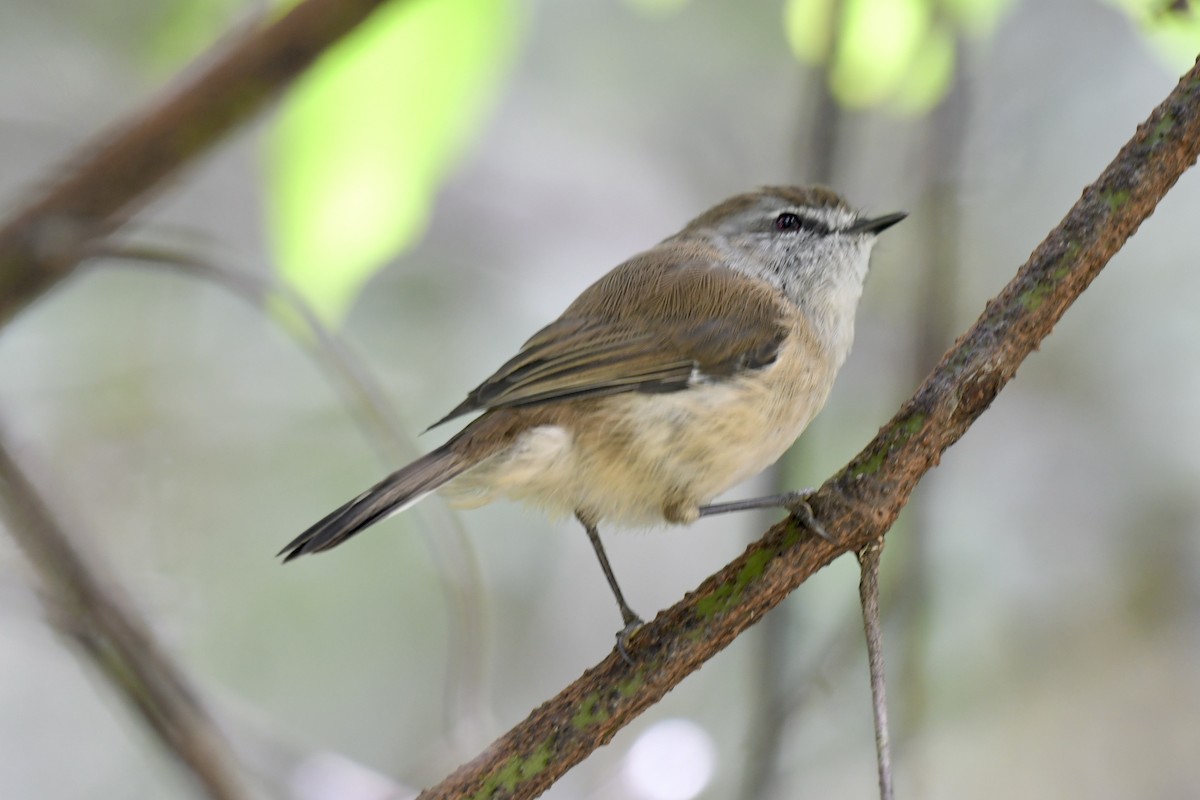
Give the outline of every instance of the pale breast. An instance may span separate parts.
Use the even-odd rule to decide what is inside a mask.
[[[627,418],[633,444],[625,455],[638,465],[634,470],[644,507],[635,511],[672,522],[689,523],[698,516],[698,507],[775,462],[797,438],[826,401],[832,381],[832,372],[822,358],[816,358],[802,340],[792,337],[781,350],[775,363],[764,369],[729,381],[699,384],[686,391],[663,397],[628,398],[631,412]]]
[[[635,526],[664,522],[683,523],[695,520],[699,506],[774,462],[795,440],[824,403],[830,389],[834,368],[811,339],[798,330],[785,341],[773,365],[726,381],[707,381],[701,378],[686,390],[660,394],[631,393],[562,404],[573,412],[556,414],[553,423],[535,425],[515,438],[512,444],[453,481],[444,491],[454,505],[476,506],[500,497],[526,502],[558,516],[579,512],[595,520]]]

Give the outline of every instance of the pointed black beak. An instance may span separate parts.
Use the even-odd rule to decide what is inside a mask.
[[[848,227],[840,231],[845,234],[869,234],[876,235],[906,218],[907,212],[896,212],[873,218],[864,218],[857,220]]]

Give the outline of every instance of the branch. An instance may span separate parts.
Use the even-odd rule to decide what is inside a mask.
[[[239,772],[230,745],[190,688],[180,668],[159,648],[150,632],[111,584],[98,578],[95,565],[86,562],[19,468],[11,454],[11,448],[0,431],[0,507],[5,513],[6,525],[42,579],[39,594],[53,624],[63,635],[72,640],[115,687],[210,797],[225,800],[252,796]]]
[[[917,391],[866,448],[810,498],[810,506],[837,544],[807,534],[789,519],[775,526],[741,555],[633,636],[631,666],[614,652],[465,765],[419,798],[534,798],[710,658],[782,600],[804,580],[842,554],[867,546],[887,533],[918,481],[987,407],[1063,315],[1200,153],[1200,64],[1199,60],[1026,262],[1014,278],[946,355]]]
[[[333,43],[370,15],[384,0],[306,0],[273,22],[250,30],[159,100],[81,148],[61,175],[0,227],[0,326],[74,270],[94,240],[118,228],[155,187],[260,110]],[[179,669],[157,645],[147,626],[75,548],[0,441],[0,498],[12,532],[40,575],[42,598],[59,630],[76,642],[211,797],[229,799],[249,796],[228,744],[192,692]]]
[[[82,147],[57,180],[0,227],[0,326],[75,269],[88,242],[117,228],[157,185],[189,161],[202,154],[241,123],[249,119],[302,73],[325,49],[369,16],[384,0],[305,0],[274,22],[250,30],[209,63],[162,98]]]
[[[418,457],[381,385],[337,332],[328,329],[302,295],[272,276],[263,277],[251,270],[238,270],[171,248],[122,244],[104,240],[88,250],[87,258],[123,260],[136,264],[176,269],[188,275],[214,282],[259,310],[293,338],[333,380],[369,442],[385,466],[408,463]],[[480,729],[488,702],[484,679],[485,607],[478,556],[457,516],[438,504],[422,504],[419,510],[428,516],[423,537],[435,562],[452,625],[447,626],[445,726],[460,740]],[[278,303],[287,314],[271,314],[268,309]]]

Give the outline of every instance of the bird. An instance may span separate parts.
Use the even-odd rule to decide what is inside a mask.
[[[285,562],[332,548],[436,492],[456,508],[474,508],[499,499],[517,500],[557,517],[575,516],[588,536],[623,618],[617,646],[625,656],[628,637],[644,623],[625,600],[599,537],[600,524],[630,527],[691,523],[709,514],[770,506],[786,506],[824,536],[800,492],[717,504],[714,498],[775,462],[795,441],[824,404],[853,343],[855,317],[877,235],[905,218],[904,211],[871,217],[850,206],[836,191],[820,186],[767,186],[730,197],[691,220],[678,232],[605,273],[431,428],[470,414],[480,414],[444,444],[393,473],[316,522],[279,551]]]

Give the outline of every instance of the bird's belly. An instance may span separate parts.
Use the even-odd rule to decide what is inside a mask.
[[[824,402],[829,387],[822,380],[798,380],[783,367],[750,377],[700,384],[671,394],[625,394],[580,402],[573,421],[535,427],[519,435],[513,445],[456,479],[445,490],[452,504],[471,507],[501,497],[527,502],[557,516],[579,513],[593,521],[637,526],[666,522],[687,523],[697,518],[699,506],[773,463],[792,444]]]
[[[581,443],[581,450],[596,452],[595,459],[609,480],[581,487],[586,501],[593,501],[602,516],[624,524],[644,524],[651,521],[694,522],[700,506],[775,462],[798,437],[824,399],[810,394],[786,397],[786,403],[763,386],[746,381],[700,386],[667,396],[627,396],[625,411],[611,427],[628,431],[626,436]],[[623,485],[616,498],[600,487],[606,486]],[[622,498],[637,498],[637,503],[621,502]]]

